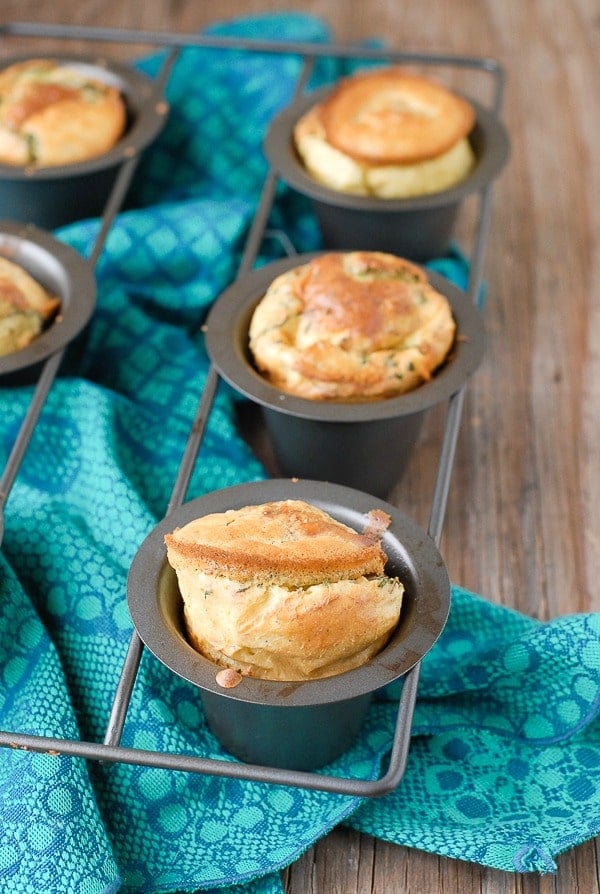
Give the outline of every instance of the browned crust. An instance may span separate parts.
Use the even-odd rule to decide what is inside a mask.
[[[475,121],[475,111],[468,101],[428,78],[393,67],[357,73],[341,81],[318,107],[318,114],[324,128],[327,140],[334,147],[355,159],[373,165],[408,164],[436,157],[448,150],[471,131]]]
[[[36,311],[44,321],[48,319],[60,308],[60,302],[57,297],[49,294],[22,266],[0,256],[0,308],[12,309],[17,312]]]
[[[0,160],[6,164],[49,166],[84,161],[107,152],[115,145],[125,130],[127,117],[125,103],[117,88],[102,81],[81,74],[74,68],[51,59],[32,59],[11,65],[0,72]]]
[[[169,562],[175,569],[179,567],[226,575],[241,581],[256,580],[272,583],[280,582],[294,586],[307,586],[327,580],[382,574],[386,559],[380,544],[381,526],[371,526],[362,534],[338,522],[318,508],[303,501],[288,500],[272,502],[204,516],[165,536]]]
[[[249,345],[258,369],[277,388],[306,399],[361,400],[380,399],[404,393],[428,380],[448,355],[454,340],[456,329],[448,299],[431,286],[424,271],[409,261],[388,253],[359,251],[346,253],[326,253],[277,277],[255,309],[249,328]]]
[[[379,252],[355,252],[346,256],[333,253],[322,255],[307,264],[296,287],[302,295],[306,325],[315,328],[326,337],[342,330],[365,338],[371,344],[381,346],[393,325],[395,338],[399,321],[410,332],[415,314],[414,287],[428,282],[424,271],[405,259]]]

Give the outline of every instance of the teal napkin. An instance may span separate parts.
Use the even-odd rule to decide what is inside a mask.
[[[212,302],[235,275],[266,170],[260,144],[270,116],[289,99],[301,63],[292,56],[253,56],[196,49],[183,52],[168,85],[172,111],[166,130],[143,161],[128,206],[112,228],[97,267],[99,297],[84,357],[52,387],[6,506],[6,530],[0,556],[0,724],[4,730],[101,741],[132,628],[125,601],[127,571],[140,542],[164,515],[208,368],[200,327]],[[596,615],[574,615],[541,624],[454,586],[449,624],[423,665],[407,771],[397,791],[379,800],[370,800],[169,771],[3,749],[0,753],[0,890],[8,892],[160,894],[224,889],[230,894],[275,894],[282,891],[278,872],[341,822],[389,841],[510,871],[553,871],[557,854],[600,831],[600,618]],[[144,651],[123,741],[126,746],[225,757],[205,725],[196,691]],[[221,383],[187,496],[266,476],[236,429],[236,396]],[[398,693],[393,686],[373,705],[358,743],[329,768],[332,773],[372,780],[382,774],[393,730]],[[246,19],[216,28],[215,33],[324,41],[327,30],[311,17],[288,15]],[[281,186],[268,228],[284,230],[300,252],[319,247],[319,234],[306,202]],[[0,462],[5,462],[31,397],[30,387],[0,390]],[[58,236],[88,256],[99,228],[95,220],[64,228]],[[459,254],[451,253],[434,265],[462,286],[468,271]],[[262,246],[261,262],[281,253],[275,235]],[[314,79],[335,77],[338,66],[323,60]],[[156,71],[160,57],[140,63],[148,72]]]

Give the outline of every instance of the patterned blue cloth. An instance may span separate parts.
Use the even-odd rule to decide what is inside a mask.
[[[126,573],[140,543],[165,511],[208,367],[200,326],[212,301],[234,276],[266,171],[260,145],[269,117],[289,99],[300,64],[295,57],[185,50],[175,68],[168,89],[173,108],[167,128],[142,163],[129,207],[114,224],[98,265],[99,300],[85,354],[74,374],[55,381],[6,506],[6,529],[0,561],[0,723],[5,730],[101,741],[132,628],[125,601]],[[110,894],[164,894],[226,888],[228,894],[275,894],[282,891],[279,872],[340,822],[390,841],[511,871],[552,871],[557,854],[600,831],[600,617],[593,615],[568,616],[543,625],[454,586],[449,623],[438,643],[424,661],[407,772],[396,792],[374,801],[155,769],[4,750],[0,755],[0,889],[8,894]],[[196,692],[145,651],[122,744],[224,757],[219,745],[205,727]],[[264,471],[236,431],[234,393],[220,385],[188,496],[264,477]],[[398,694],[393,687],[372,708],[358,743],[329,769],[335,774],[371,779],[381,775],[392,733]],[[291,15],[248,19],[216,29],[219,33],[322,41],[327,35],[319,21]],[[305,201],[281,187],[269,226],[285,231],[300,252],[318,247],[318,231]],[[0,391],[0,463],[6,459],[31,398],[30,387]],[[87,256],[98,231],[97,221],[66,227],[59,236]],[[453,253],[434,265],[462,285],[467,268]],[[265,242],[262,259],[273,257],[281,250],[276,239]],[[315,79],[335,76],[333,62],[318,65]],[[153,57],[141,66],[154,73],[160,61]]]

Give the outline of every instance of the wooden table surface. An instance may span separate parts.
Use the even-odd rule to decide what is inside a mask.
[[[420,0],[362,0],[356,3],[305,0],[294,7],[326,19],[340,41],[382,36],[395,49],[494,56],[508,71],[503,116],[512,137],[512,158],[496,185],[486,259],[488,351],[467,392],[441,547],[452,581],[542,620],[570,612],[600,611],[600,596],[593,582],[600,580],[600,461],[600,100],[600,9],[596,0],[447,0],[442,4],[425,4]],[[558,874],[545,876],[507,874],[389,844],[341,828],[332,832],[282,875],[288,894],[373,894],[451,892],[600,893],[597,839],[560,856]],[[54,0],[40,8],[37,0],[0,0],[1,21],[37,21],[191,32],[217,20],[294,6],[277,0],[222,0],[218,3],[157,0],[141,4],[110,0]],[[431,504],[432,471],[437,465],[443,414],[431,413],[412,463],[392,498],[426,528]],[[14,38],[0,43],[0,55],[40,48],[35,41]],[[474,212],[467,206],[458,226],[458,235],[468,249]],[[139,55],[139,48],[111,46],[111,55]]]

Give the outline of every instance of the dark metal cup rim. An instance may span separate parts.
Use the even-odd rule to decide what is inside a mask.
[[[220,294],[211,309],[206,322],[206,346],[211,360],[220,375],[236,390],[264,407],[284,414],[317,421],[350,423],[390,419],[424,411],[448,398],[459,390],[478,367],[483,357],[485,344],[483,317],[464,292],[436,273],[427,270],[427,275],[432,285],[448,298],[457,324],[457,338],[450,358],[431,380],[404,394],[384,399],[356,402],[319,401],[288,395],[271,385],[254,367],[248,353],[247,334],[252,312],[268,286],[276,276],[315,257],[320,253],[299,255],[270,263],[243,276]]]
[[[450,584],[444,563],[432,539],[400,510],[363,492],[339,485],[306,480],[271,479],[222,489],[190,501],[175,510],[154,528],[141,545],[130,567],[127,583],[128,607],[138,635],[153,655],[174,673],[203,690],[228,698],[253,704],[288,707],[309,706],[344,701],[371,693],[400,678],[416,665],[433,646],[445,626],[450,606]],[[391,522],[381,541],[389,560],[386,573],[401,576],[406,588],[399,625],[390,642],[382,651],[363,666],[336,676],[306,681],[281,682],[244,677],[234,689],[224,689],[215,681],[219,666],[198,653],[185,639],[182,619],[175,611],[174,602],[181,603],[175,573],[167,563],[164,535],[202,515],[248,505],[284,499],[300,499],[318,506],[343,523],[362,531],[366,514],[372,509],[381,509],[390,515]]]
[[[294,147],[292,137],[293,127],[301,115],[331,92],[332,87],[328,86],[304,94],[277,114],[271,122],[264,141],[264,151],[270,163],[286,183],[316,201],[350,210],[389,213],[424,211],[458,203],[472,193],[482,189],[498,175],[506,163],[510,153],[510,141],[505,127],[497,115],[474,100],[469,99],[476,112],[476,121],[472,134],[473,141],[483,146],[483,150],[478,154],[477,163],[471,173],[459,183],[447,189],[427,195],[392,199],[355,195],[338,191],[321,184],[308,173]]]
[[[75,67],[88,73],[98,79],[117,87],[124,96],[128,112],[133,121],[112,149],[92,158],[62,165],[45,166],[0,164],[0,180],[25,181],[52,181],[64,178],[82,176],[117,166],[138,153],[153,141],[164,125],[168,110],[166,101],[153,101],[153,82],[148,76],[130,66],[102,57],[96,58],[74,54],[47,53],[44,57]],[[1,63],[0,69],[4,69],[15,63],[33,58],[29,54],[8,58]]]
[[[71,247],[61,242],[49,233],[30,224],[19,224],[0,220],[0,255],[21,266],[43,285],[48,288],[47,276],[50,280],[55,276],[65,280],[69,294],[56,296],[61,299],[60,320],[53,322],[25,348],[0,357],[0,386],[2,383],[2,376],[23,370],[46,360],[52,355],[66,347],[85,328],[95,310],[97,293],[95,277],[89,263]]]

